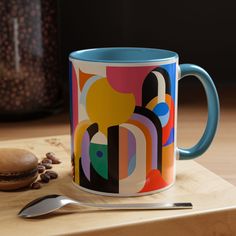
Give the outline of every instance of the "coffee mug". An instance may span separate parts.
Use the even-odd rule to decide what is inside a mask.
[[[136,196],[154,193],[165,190],[174,184],[175,180],[176,159],[185,160],[197,157],[207,150],[213,139],[218,125],[219,109],[219,102],[217,92],[211,78],[205,70],[198,66],[191,64],[178,64],[179,57],[177,53],[167,50],[144,48],[122,48],[100,48],[76,51],[71,53],[69,57],[70,63],[71,134],[73,175],[73,181],[81,189],[94,193],[113,196]],[[178,80],[189,75],[196,76],[202,83],[206,93],[208,105],[208,118],[205,130],[201,138],[196,145],[188,149],[177,148],[176,142],[177,102]]]

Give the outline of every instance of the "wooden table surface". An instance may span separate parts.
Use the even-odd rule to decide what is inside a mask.
[[[37,190],[26,189],[25,191],[11,192],[0,192],[0,235],[40,235],[63,235],[104,236],[115,236],[119,235],[126,236],[159,235],[172,236],[212,236],[223,235],[232,236],[236,234],[236,187],[215,174],[211,172],[194,161],[177,161],[176,166],[176,180],[175,185],[163,192],[156,194],[138,197],[112,197],[95,195],[78,189],[72,183],[70,159],[70,138],[68,135],[50,137],[12,140],[0,142],[0,147],[11,147],[28,149],[34,153],[40,160],[48,150],[55,152],[57,156],[63,162],[59,165],[54,165],[53,170],[57,171],[59,177],[43,185],[41,189]],[[108,211],[88,208],[81,208],[70,206],[47,216],[31,219],[23,219],[17,216],[20,209],[31,200],[48,194],[62,194],[78,200],[96,203],[111,203],[115,204],[126,203],[144,203],[167,202],[191,202],[193,205],[193,209],[172,210],[145,210],[139,211],[135,210],[131,211],[123,210],[119,211],[109,210]]]
[[[220,124],[215,138],[211,146],[206,153],[196,160],[199,163],[236,186],[236,106],[230,106],[230,107],[223,105],[221,108]],[[63,113],[57,115],[31,121],[4,123],[0,123],[0,140],[7,140],[23,138],[27,138],[58,135],[69,134],[70,130],[69,125],[69,113]],[[207,110],[206,106],[200,106],[196,104],[193,106],[179,106],[178,115],[178,146],[183,147],[188,147],[191,145],[195,144],[201,135],[205,126],[207,115]]]

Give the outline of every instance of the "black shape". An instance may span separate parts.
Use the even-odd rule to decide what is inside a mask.
[[[111,188],[110,191],[113,192],[119,192],[119,126],[113,126],[108,128],[108,176]]]
[[[161,173],[162,171],[162,128],[161,123],[158,117],[153,112],[146,108],[138,106],[137,107],[136,105],[134,113],[140,114],[148,118],[153,123],[156,128],[156,130],[158,138],[157,144],[158,150],[158,157],[157,168]]]
[[[158,81],[155,75],[155,74],[151,73],[154,71],[158,72],[162,74],[165,80],[166,89],[165,92],[166,94],[170,94],[171,92],[171,83],[170,79],[169,74],[164,68],[158,67],[157,67],[148,74],[143,83],[142,88],[142,106],[145,107],[154,97],[158,96]]]
[[[90,170],[91,186],[90,188],[97,191],[111,193],[118,193],[117,188],[114,188],[110,179],[106,179],[99,175],[92,165],[91,163],[90,165]]]
[[[145,79],[142,86],[142,106],[145,107],[152,99],[158,95],[158,82],[156,76],[151,72],[150,72]]]
[[[83,170],[81,161],[82,161],[80,157],[79,164],[79,172],[80,184],[81,186],[89,189],[93,189],[93,188],[90,182],[85,175]],[[91,168],[91,165],[90,166]]]
[[[94,123],[88,127],[87,130],[87,131],[89,135],[90,141],[94,135],[98,132],[98,124],[96,123]]]

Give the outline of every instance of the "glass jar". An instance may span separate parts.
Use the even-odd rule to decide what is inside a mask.
[[[59,46],[58,42],[57,11],[57,0],[1,0],[0,3],[0,119],[15,119],[41,115],[56,112],[60,106],[62,96],[61,85],[59,77]]]

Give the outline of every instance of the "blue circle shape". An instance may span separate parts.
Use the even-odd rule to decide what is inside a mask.
[[[157,116],[161,116],[165,115],[169,112],[169,108],[167,104],[163,102],[162,102],[160,103],[159,103],[155,106],[153,111]]]
[[[103,152],[101,151],[97,151],[96,153],[97,157],[101,158],[103,156]]]

